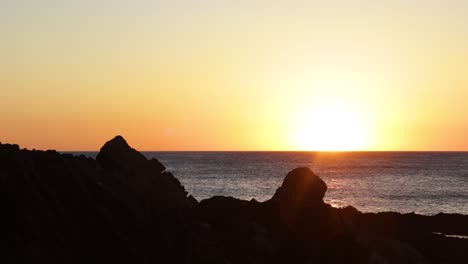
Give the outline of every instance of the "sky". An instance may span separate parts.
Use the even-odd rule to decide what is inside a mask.
[[[104,142],[117,135],[122,135],[138,150],[398,150],[451,151],[468,149],[468,2],[452,0],[378,1],[246,1],[182,0],[162,1],[102,1],[0,0],[0,142],[16,143],[25,148],[68,150],[98,150]]]

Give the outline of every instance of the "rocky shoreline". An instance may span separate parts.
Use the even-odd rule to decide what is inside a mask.
[[[177,178],[165,169],[164,165],[155,159],[148,160],[140,153],[130,147],[122,137],[118,136],[104,144],[96,159],[50,151],[22,150],[17,145],[0,144],[0,201],[2,245],[0,249],[1,263],[466,263],[468,259],[468,240],[458,236],[468,236],[468,216],[457,214],[438,214],[433,216],[393,213],[362,213],[352,207],[334,208],[322,201],[328,186],[308,168],[296,168],[287,174],[282,184],[271,199],[264,202],[248,201],[218,196],[198,201],[188,194]]]

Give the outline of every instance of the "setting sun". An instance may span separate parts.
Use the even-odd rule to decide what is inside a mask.
[[[199,150],[222,151],[356,150],[363,151],[468,151],[468,111],[466,106],[468,79],[468,18],[458,0],[429,1],[359,1],[359,6],[343,0],[341,5],[324,1],[286,1],[281,4],[262,1],[198,1],[185,5],[178,1],[58,1],[29,1],[3,1],[0,5],[0,32],[4,37],[0,46],[0,82],[2,101],[0,105],[0,142],[15,142],[26,148],[70,150],[98,150],[103,141],[116,134],[125,135],[139,150],[195,151]],[[406,7],[415,4],[421,8]]]
[[[0,0],[0,196],[0,216],[8,224],[0,230],[5,246],[0,248],[1,263],[86,263],[93,262],[193,264],[197,263],[266,264],[295,263],[468,263],[468,27],[468,0],[360,0],[312,1],[230,0]]]
[[[367,124],[363,114],[356,109],[342,103],[324,103],[311,108],[309,111],[305,110],[299,110],[293,134],[294,147],[299,150],[334,151],[342,151],[361,150],[369,147],[372,137],[368,124]]]

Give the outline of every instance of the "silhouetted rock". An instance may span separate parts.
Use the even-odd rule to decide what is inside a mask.
[[[147,249],[145,254],[158,261],[173,261],[182,256],[178,253],[185,243],[186,226],[186,218],[197,202],[192,196],[188,197],[184,188],[180,183],[170,172],[165,171],[165,167],[156,159],[149,160],[139,152],[129,146],[122,136],[118,136],[104,144],[95,160],[104,168],[114,174],[109,177],[109,184],[119,196],[126,197],[124,201],[128,207],[132,208],[137,218],[146,228],[141,230],[144,242],[142,247]],[[158,247],[159,251],[153,249]]]
[[[171,173],[164,171],[164,167],[157,159],[148,160],[141,154],[128,146],[123,137],[117,137],[104,145],[98,156],[98,162],[83,156],[61,155],[55,151],[34,151],[20,150],[17,145],[0,144],[0,171],[1,215],[7,215],[4,236],[7,246],[0,249],[0,257],[5,254],[10,257],[12,263],[19,262],[64,263],[103,262],[136,263],[143,262],[174,261],[184,257],[179,250],[185,250],[186,218],[197,202],[193,197],[189,197],[181,184]]]
[[[323,198],[327,189],[326,183],[316,175],[309,169],[309,168],[304,167],[297,168],[288,173],[281,186],[275,193],[273,197],[265,203],[270,204],[271,210],[274,214],[273,218],[277,221],[275,229],[280,230],[283,236],[296,239],[329,239],[334,236],[342,230],[341,224],[335,210],[323,202]]]
[[[272,199],[274,201],[282,201],[290,203],[311,203],[322,202],[324,196],[327,189],[325,182],[312,172],[313,171],[306,167],[301,167],[295,169],[288,173],[283,182],[280,188],[277,190]]]
[[[20,150],[19,146],[16,144],[1,144],[0,142],[1,151],[6,152],[16,152]]]
[[[0,248],[0,256],[2,263],[74,263],[115,261],[141,263],[143,258],[138,254],[134,243],[128,239],[134,231],[131,222],[134,218],[131,209],[123,205],[120,198],[115,196],[113,192],[103,184],[104,172],[94,160],[79,158],[68,155],[61,155],[53,151],[36,151],[18,150],[18,146],[0,145],[0,212],[2,224],[0,228],[3,244]]]
[[[139,152],[129,146],[125,140],[122,136],[117,136],[104,144],[96,158],[96,161],[100,163],[103,168],[109,169],[116,170],[132,168],[134,169],[140,166],[144,166],[147,161],[146,157]],[[156,170],[161,172],[166,169],[161,163],[156,160],[153,161]]]
[[[288,173],[280,187],[271,199],[265,202],[239,200],[235,198],[218,196],[198,202],[188,194],[178,180],[156,159],[149,160],[143,155],[130,147],[120,135],[105,144],[95,160],[80,155],[60,154],[54,151],[36,151],[20,150],[18,145],[0,144],[0,213],[2,217],[0,259],[4,263],[255,263],[464,263],[468,257],[468,240],[443,235],[468,235],[468,216],[455,214],[441,214],[430,216],[389,212],[381,213],[361,213],[353,207],[334,208],[322,201],[328,186],[308,168],[297,168]]]

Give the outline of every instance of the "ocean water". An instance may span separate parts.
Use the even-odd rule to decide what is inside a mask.
[[[260,201],[270,199],[288,172],[297,167],[308,166],[325,181],[328,187],[324,200],[336,207],[351,205],[362,211],[369,212],[392,211],[405,213],[410,212],[431,215],[441,212],[468,214],[468,152],[349,152],[335,153],[313,152],[142,152],[149,158],[158,158],[182,183],[188,192],[198,200],[204,199],[217,195],[231,196],[249,200],[253,198]]]

